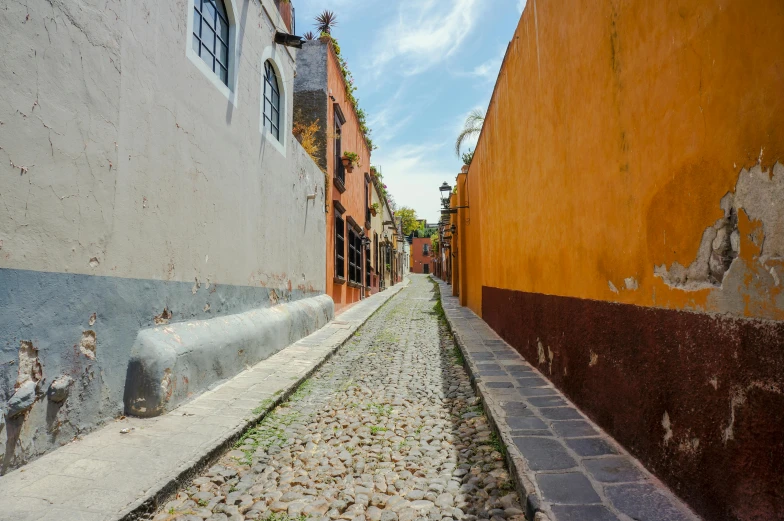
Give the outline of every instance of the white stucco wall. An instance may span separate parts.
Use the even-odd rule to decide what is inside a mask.
[[[77,0],[23,3],[11,0],[0,13],[0,138],[3,175],[0,209],[6,215],[0,222],[0,267],[155,279],[211,281],[226,284],[304,284],[320,290],[325,285],[323,253],[308,246],[322,234],[323,175],[312,166],[290,133],[294,51],[273,44],[273,22],[281,26],[273,1],[236,0],[238,66],[234,103],[185,55],[191,39],[187,33],[190,1],[162,2],[151,0]],[[273,146],[260,130],[263,56],[271,56],[282,73],[287,125],[281,131],[286,148]],[[318,201],[308,201],[305,196],[317,192]]]
[[[163,321],[203,320],[321,294],[325,288],[325,223],[324,176],[291,135],[295,51],[273,44],[275,27],[284,27],[272,0],[226,0],[234,28],[230,86],[225,87],[190,55],[192,0],[57,0],[24,2],[10,0],[0,3],[0,247],[0,458],[1,473],[122,413],[122,397],[130,349],[139,330]],[[18,387],[24,345],[44,368],[36,404],[23,418],[7,419],[8,402]],[[263,60],[273,59],[282,91],[281,142],[277,142],[262,129]],[[79,389],[53,412],[48,410],[43,392],[59,376],[71,376]]]

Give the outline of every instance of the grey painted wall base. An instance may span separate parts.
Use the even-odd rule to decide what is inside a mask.
[[[194,321],[156,327],[140,331],[132,350],[127,372],[124,400],[126,414],[143,417],[154,417],[169,411],[206,390],[215,383],[226,379],[267,358],[289,345],[323,327],[334,316],[334,303],[330,297],[322,295],[264,309],[257,309],[243,313],[209,320]]]
[[[241,286],[235,285],[111,277],[0,268],[0,475],[78,437],[123,414],[125,382],[132,348],[140,331],[156,327],[156,322],[168,321],[173,328],[177,323],[212,320],[317,297],[319,293],[281,287]],[[27,395],[17,395],[28,388],[16,384],[25,365],[25,353],[36,357],[42,373],[32,380],[36,381],[35,402],[27,408]],[[19,413],[8,407],[14,403],[25,410]]]

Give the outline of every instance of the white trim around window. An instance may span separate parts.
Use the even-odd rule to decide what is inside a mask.
[[[223,0],[229,21],[228,80],[228,86],[204,62],[193,49],[194,0],[187,0],[185,4],[187,8],[186,14],[187,20],[187,30],[185,42],[186,48],[186,55],[193,65],[203,73],[207,80],[217,88],[236,109],[237,106],[237,76],[238,68],[236,20],[237,16],[236,0]]]
[[[287,145],[291,136],[291,118],[289,102],[290,96],[290,83],[281,64],[282,55],[281,51],[282,47],[273,43],[264,49],[260,58],[259,95],[259,130],[263,138],[286,158],[287,152]],[[264,64],[268,61],[270,62],[277,77],[280,104],[279,111],[279,132],[280,140],[276,139],[264,125],[264,95],[265,69]]]

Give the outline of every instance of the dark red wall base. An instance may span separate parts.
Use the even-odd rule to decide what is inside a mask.
[[[784,323],[644,307],[483,287],[483,320],[547,376],[568,397],[708,520],[772,521],[784,519]]]

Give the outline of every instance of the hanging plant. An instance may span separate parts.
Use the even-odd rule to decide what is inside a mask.
[[[343,153],[342,160],[344,166],[349,173],[353,172],[354,167],[360,166],[359,156],[356,153],[347,151]]]

